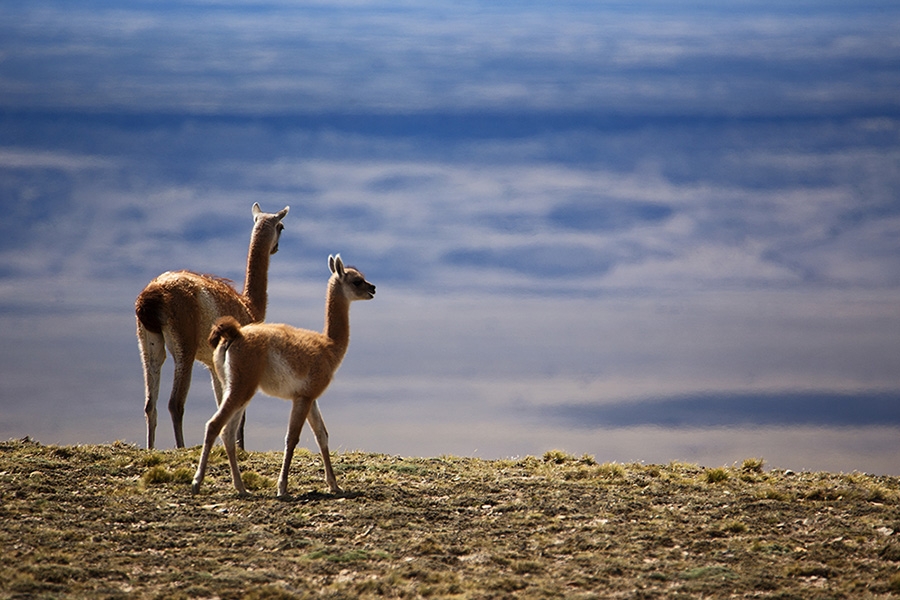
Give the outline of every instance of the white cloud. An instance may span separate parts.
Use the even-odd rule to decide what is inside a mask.
[[[100,169],[109,169],[116,166],[116,161],[106,157],[93,155],[73,154],[65,152],[47,151],[39,151],[26,148],[8,147],[0,147],[0,168],[9,169],[58,169],[72,172],[76,171]]]

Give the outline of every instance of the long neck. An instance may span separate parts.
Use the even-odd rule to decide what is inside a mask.
[[[254,229],[250,242],[247,260],[244,289],[242,294],[249,306],[255,321],[262,321],[265,317],[267,305],[267,292],[268,272],[271,248],[266,237]]]
[[[333,341],[340,356],[345,352],[349,344],[350,329],[349,316],[350,301],[342,294],[339,288],[339,282],[333,277],[329,282],[326,300],[326,309],[324,335]]]

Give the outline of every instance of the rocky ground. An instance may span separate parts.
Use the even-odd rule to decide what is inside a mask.
[[[288,500],[274,497],[281,453],[243,453],[240,459],[250,498],[234,494],[223,451],[216,449],[201,494],[192,497],[189,487],[200,449],[150,451],[120,443],[98,446],[47,446],[25,439],[0,444],[0,598],[447,598],[729,598],[890,598],[900,593],[900,478],[865,475],[768,471],[758,458],[729,467],[709,468],[680,463],[658,465],[597,463],[593,458],[550,452],[541,457],[490,461],[460,457],[408,458],[360,453],[336,454],[333,460],[343,495],[327,495],[319,455],[301,451],[294,460]]]

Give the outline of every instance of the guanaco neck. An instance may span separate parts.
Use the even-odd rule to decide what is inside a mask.
[[[251,237],[247,260],[244,290],[242,294],[255,321],[259,322],[265,319],[267,304],[267,283],[271,246],[269,236],[261,233],[258,229],[254,229]]]
[[[339,357],[343,356],[349,344],[350,331],[349,318],[349,307],[350,301],[345,297],[340,288],[340,282],[335,276],[330,279],[326,300],[326,307],[324,335],[335,343],[335,349]]]

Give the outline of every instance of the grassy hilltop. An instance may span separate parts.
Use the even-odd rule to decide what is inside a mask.
[[[542,457],[492,461],[453,457],[418,459],[359,453],[336,454],[334,467],[346,494],[338,498],[321,492],[325,489],[319,455],[300,451],[294,460],[289,500],[276,500],[274,489],[281,453],[243,453],[241,463],[251,498],[239,499],[233,491],[224,452],[216,448],[202,493],[192,498],[189,485],[200,449],[149,451],[125,444],[59,447],[43,445],[26,440],[0,443],[0,598],[379,598],[553,598],[886,598],[900,595],[900,477],[765,471],[761,460],[750,459],[732,467],[711,469],[688,464],[599,464],[592,458],[550,452]]]

